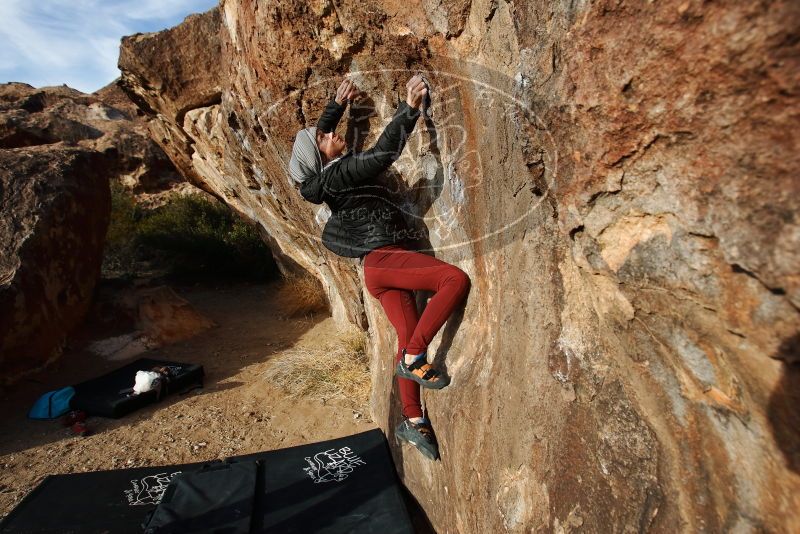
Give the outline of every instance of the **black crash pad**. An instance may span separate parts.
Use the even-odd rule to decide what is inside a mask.
[[[259,459],[265,467],[264,494],[265,506],[256,509],[256,532],[271,533],[321,533],[410,534],[414,532],[403,499],[390,452],[383,433],[376,429],[344,438],[273,451],[237,457],[241,459]]]
[[[168,366],[177,374],[165,387],[161,393],[161,397],[180,391],[195,385],[202,385],[204,371],[202,365],[142,358],[99,377],[88,380],[74,386],[75,394],[70,401],[70,408],[84,411],[90,415],[114,418],[118,418],[158,400],[158,393],[154,390],[136,395],[132,393],[136,372],[142,370],[150,370],[154,367]]]
[[[259,486],[259,480],[263,478],[263,471],[259,461],[234,460],[205,465],[197,470],[184,472],[175,476],[164,493],[163,498],[148,521],[144,534],[181,534],[215,532],[230,534],[247,534],[251,533],[254,516],[253,511]]]
[[[156,506],[172,478],[185,469],[198,469],[203,464],[189,464],[163,467],[149,467],[48,476],[29,494],[18,505],[0,524],[0,532],[25,534],[32,533],[134,533],[141,534],[143,520]]]
[[[336,534],[344,533],[409,534],[414,532],[403,499],[385,437],[379,429],[318,443],[230,458],[230,462],[259,460],[259,473],[252,510],[251,533],[313,533]],[[49,476],[0,523],[0,533],[141,533],[143,524],[154,509],[176,472],[188,473],[200,470],[204,464],[183,465]]]

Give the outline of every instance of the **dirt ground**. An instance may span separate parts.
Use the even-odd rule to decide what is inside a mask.
[[[285,317],[276,299],[278,282],[263,285],[241,284],[217,288],[173,286],[174,291],[219,325],[188,340],[147,352],[143,356],[203,364],[206,373],[205,388],[174,396],[117,420],[91,417],[87,422],[92,434],[86,437],[77,436],[57,421],[33,421],[25,416],[39,394],[100,375],[127,362],[110,362],[81,348],[74,348],[48,369],[0,393],[0,514],[4,516],[48,474],[65,473],[210,460],[233,455],[275,449],[344,436],[374,428],[367,415],[356,412],[344,401],[292,399],[266,381],[263,375],[270,361],[288,349],[301,346],[322,346],[337,335],[337,329],[328,315],[292,319]]]

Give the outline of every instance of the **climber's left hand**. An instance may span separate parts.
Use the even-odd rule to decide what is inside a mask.
[[[359,97],[362,93],[355,85],[352,79],[346,78],[342,82],[337,90],[335,99],[337,103],[341,105],[346,101],[351,101]]]

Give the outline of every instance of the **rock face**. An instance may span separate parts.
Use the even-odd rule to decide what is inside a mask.
[[[66,86],[37,88],[21,83],[0,84],[0,149],[52,144],[62,142],[103,152],[112,148],[117,151],[119,171],[118,180],[137,197],[137,202],[147,205],[160,203],[163,197],[174,190],[195,189],[184,181],[164,152],[150,139],[145,121],[139,116],[143,114],[119,88],[114,82],[90,96]]]
[[[123,93],[115,81],[92,95],[112,110],[109,116],[113,121],[97,125],[106,135],[104,143],[115,147],[119,154],[121,168],[118,181],[133,194],[137,204],[147,207],[161,205],[171,195],[197,193],[197,188],[186,182],[161,148],[150,138],[148,124],[143,112]]]
[[[178,295],[168,286],[161,285],[154,287],[118,289],[112,298],[100,305],[109,308],[112,315],[125,318],[114,322],[116,327],[129,323],[132,331],[93,342],[88,348],[94,353],[110,360],[127,360],[143,352],[188,339],[210,328],[218,325],[194,309],[189,302]]]
[[[350,145],[365,149],[376,139],[414,70],[424,70],[433,85],[432,104],[394,167],[409,203],[409,217],[427,225],[426,238],[438,257],[458,265],[472,276],[472,289],[462,313],[450,320],[430,350],[454,378],[450,387],[423,395],[440,442],[442,461],[432,464],[410,449],[393,449],[398,471],[438,532],[800,531],[800,430],[798,357],[800,309],[800,135],[797,130],[800,89],[800,6],[796,2],[712,3],[676,0],[660,2],[424,2],[264,3],[224,0],[219,7],[162,33],[125,37],[121,51],[122,87],[149,116],[152,135],[188,179],[261,224],[274,248],[322,280],[337,320],[368,326],[371,336],[374,418],[391,435],[399,415],[391,373],[396,338],[378,303],[364,291],[359,263],[334,257],[321,245],[314,211],[288,183],[286,168],[295,131],[314,123],[344,74],[351,72],[367,96],[341,126]]]
[[[164,153],[148,136],[146,123],[135,121],[137,109],[114,83],[94,95],[87,95],[66,86],[37,89],[22,83],[0,84],[0,266],[0,376],[3,382],[8,382],[58,356],[66,335],[79,324],[86,312],[99,271],[110,208],[109,179],[118,179],[132,190],[140,202],[153,203],[181,183],[188,187]]]
[[[0,382],[7,383],[58,356],[66,335],[78,325],[87,311],[95,284],[100,274],[103,245],[110,212],[109,174],[113,172],[116,156],[83,148],[58,145],[0,150],[0,311]]]
[[[190,338],[207,329],[216,326],[214,322],[201,314],[190,305],[188,301],[179,296],[169,286],[159,286],[139,291],[129,297],[134,300],[133,306],[138,308],[138,325],[150,343],[155,346],[161,346]]]

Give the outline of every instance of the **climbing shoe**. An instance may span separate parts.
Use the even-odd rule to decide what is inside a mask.
[[[402,355],[395,369],[397,376],[415,381],[424,387],[432,389],[440,389],[446,386],[450,383],[450,379],[429,364],[425,353],[410,364],[405,364],[405,358],[406,350],[403,348]]]
[[[414,423],[405,417],[396,429],[395,438],[399,446],[401,444],[401,440],[409,443],[416,447],[422,454],[432,460],[436,460],[439,456],[438,450],[438,446],[429,422]]]

